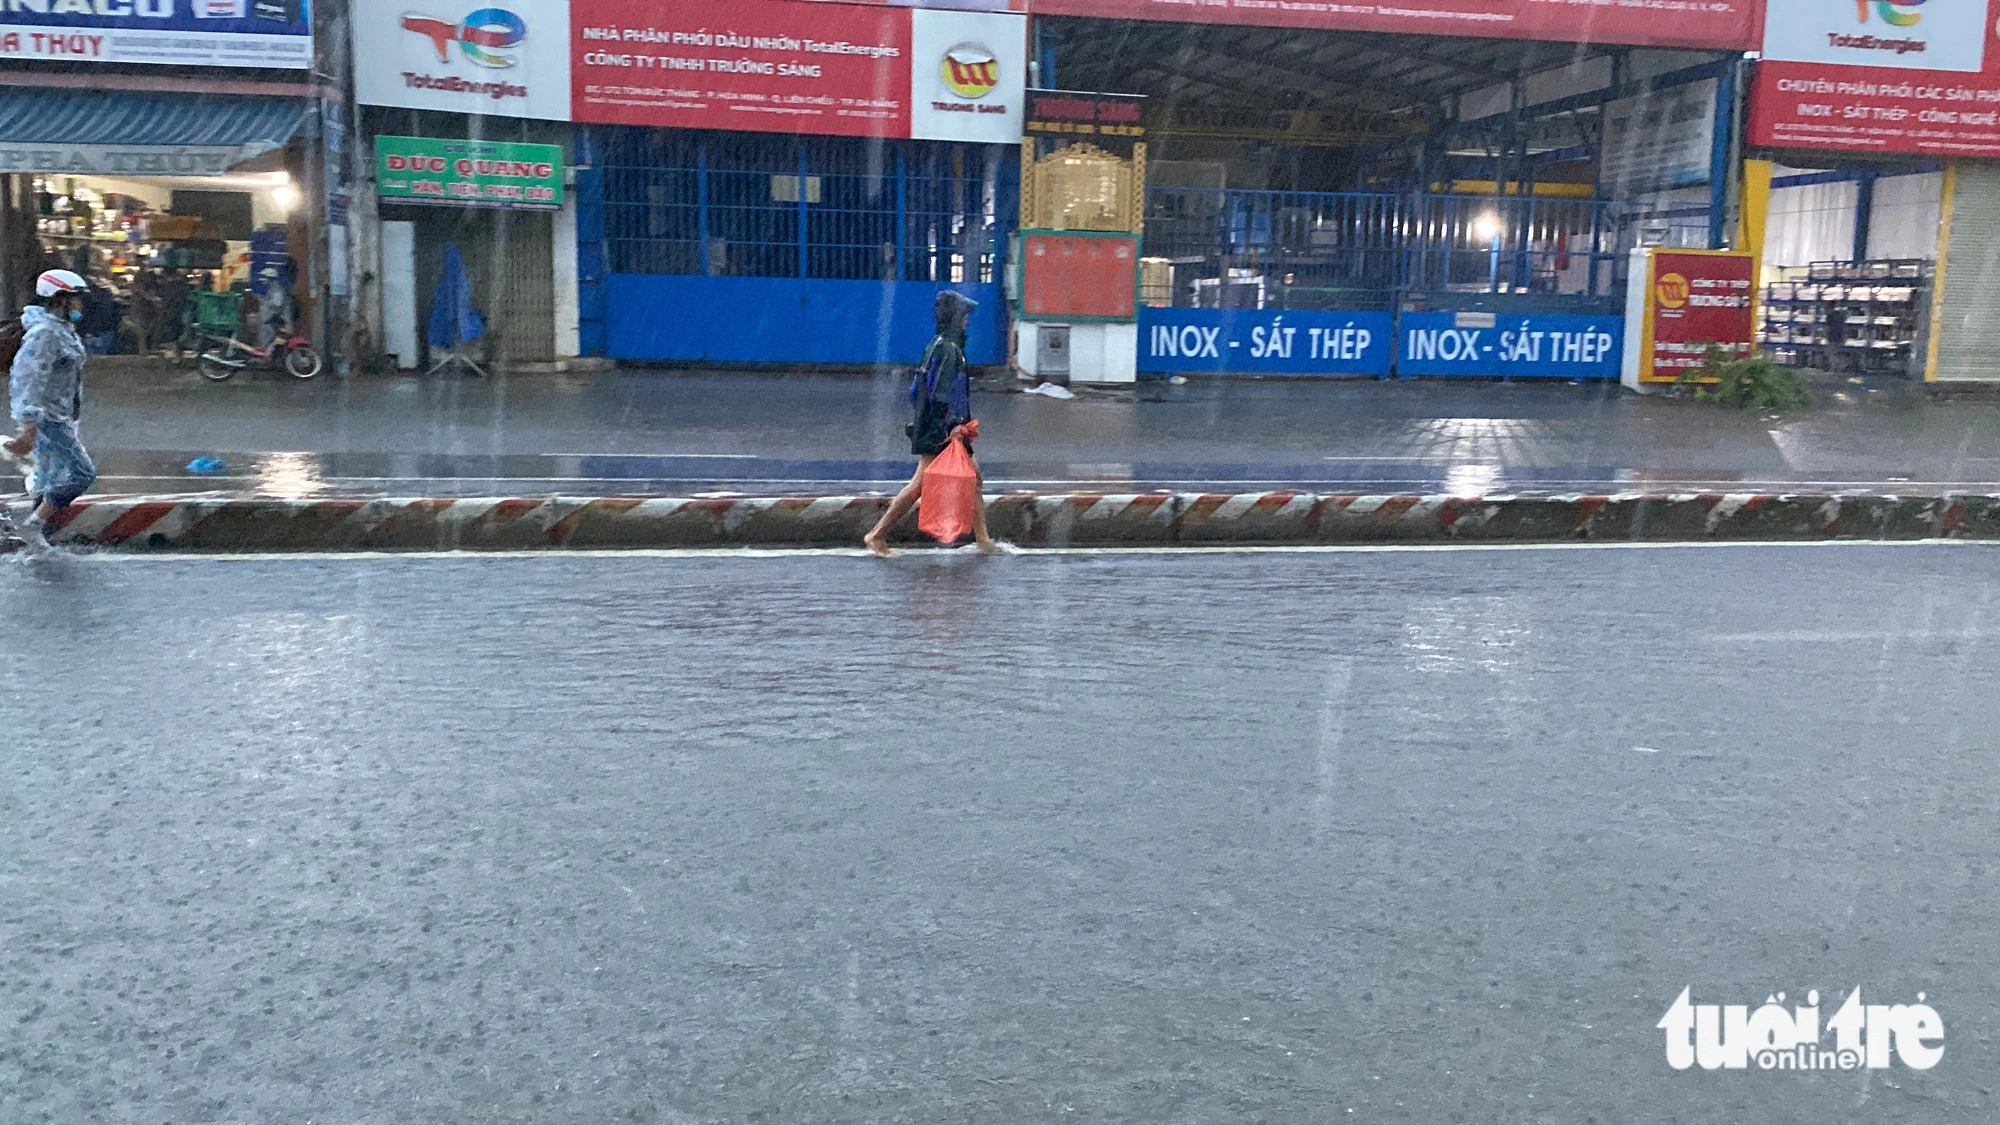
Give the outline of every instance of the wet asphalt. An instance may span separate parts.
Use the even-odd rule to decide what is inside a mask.
[[[55,557],[0,565],[0,1122],[27,1123],[1180,1122],[1639,1123],[1740,1121],[1986,1123],[2000,1117],[1996,930],[2000,553],[1985,546],[1823,547],[1220,555],[601,557],[208,559]],[[1817,1073],[1671,1071],[1656,1023],[1683,986],[1702,1004],[1859,987],[1870,1002],[1935,1004],[1947,1052],[1936,1069]]]
[[[975,393],[983,470],[994,489],[1309,489],[1327,491],[1559,491],[1688,487],[1930,490],[2000,484],[2000,399],[1933,400],[1905,379],[1822,379],[1812,411],[1780,417],[1635,396],[1614,385],[1523,381],[1150,380],[1130,390],[1061,401],[1016,393]],[[95,363],[83,436],[101,465],[99,492],[254,491],[277,495],[685,494],[704,492],[815,494],[891,491],[910,474],[903,375],[641,369],[467,378],[360,375],[300,382],[272,374],[213,383],[163,362]],[[225,463],[216,476],[186,471],[197,456]]]

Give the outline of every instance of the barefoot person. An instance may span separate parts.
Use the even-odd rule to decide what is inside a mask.
[[[959,293],[946,291],[939,294],[933,306],[936,334],[920,359],[909,392],[915,420],[905,429],[911,438],[911,452],[919,458],[914,476],[900,491],[875,527],[864,538],[864,544],[877,556],[887,557],[891,552],[887,542],[887,534],[921,498],[923,472],[971,420],[969,378],[964,353],[967,319],[978,304]],[[981,553],[998,553],[1001,549],[988,533],[983,503],[974,507],[974,535]]]
[[[33,454],[34,470],[26,485],[33,508],[24,531],[32,538],[44,538],[47,523],[92,485],[96,476],[94,466],[77,438],[77,424],[81,411],[85,348],[74,325],[82,318],[87,283],[72,271],[56,269],[42,273],[36,283],[37,303],[23,311],[24,337],[10,369],[11,416],[21,427],[19,435],[3,444],[7,452],[18,458]]]

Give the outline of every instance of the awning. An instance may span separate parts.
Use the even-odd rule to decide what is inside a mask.
[[[66,173],[76,175],[216,175],[241,162],[283,146],[298,131],[309,108],[306,102],[290,99],[100,91],[60,91],[26,88],[0,88],[0,172]]]

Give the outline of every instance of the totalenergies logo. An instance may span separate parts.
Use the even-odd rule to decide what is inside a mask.
[[[1866,25],[1869,21],[1871,5],[1884,21],[1894,27],[1910,27],[1920,23],[1922,13],[1908,10],[1922,5],[1927,0],[1855,0],[1859,22]]]
[[[484,8],[471,12],[458,25],[414,12],[401,16],[401,27],[431,39],[440,63],[449,62],[449,45],[456,41],[466,59],[478,65],[493,68],[509,68],[517,64],[515,58],[504,51],[519,45],[526,37],[525,21],[514,12],[499,8]]]
[[[968,100],[976,100],[985,97],[998,87],[1000,76],[999,61],[991,51],[981,44],[967,42],[956,45],[947,50],[941,60],[939,71],[941,78],[955,94]]]
[[[1656,280],[1656,298],[1659,305],[1663,308],[1671,310],[1683,308],[1687,303],[1691,292],[1690,284],[1684,276],[1677,273],[1667,273]]]

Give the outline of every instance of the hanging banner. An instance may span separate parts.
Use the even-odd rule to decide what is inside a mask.
[[[1710,180],[1713,159],[1718,81],[1713,78],[1608,103],[1603,110],[1602,166],[1599,175],[1600,190],[1612,198],[1627,198],[1651,192],[1704,184]]]
[[[1146,307],[1140,310],[1138,369],[1150,373],[1210,373],[1315,376],[1388,375],[1395,339],[1391,314],[1384,312],[1302,311],[1169,308]]]
[[[708,0],[573,0],[571,62],[572,119],[585,123],[1013,143],[1021,136],[1026,64],[1026,19],[1005,13],[922,10],[810,0],[740,0],[720,10]]]
[[[1851,5],[1805,0],[1769,0],[1763,60],[1758,66],[1749,119],[1750,142],[1764,146],[1943,155],[2000,156],[2000,0],[1864,0]]]
[[[553,145],[425,138],[383,135],[375,138],[377,197],[386,201],[430,203],[522,209],[554,210],[563,203],[562,147]]]
[[[1645,248],[1634,250],[1628,286],[1626,339],[1622,377],[1628,387],[1674,381],[1705,362],[1710,347],[1719,347],[1732,358],[1750,355],[1754,348],[1752,287],[1756,263],[1754,256],[1746,252]]]
[[[570,6],[567,0],[507,0],[504,8],[476,0],[351,0],[352,53],[356,99],[363,104],[560,121],[570,117]]]
[[[1519,378],[1618,379],[1625,327],[1621,318],[1560,314],[1505,315],[1473,312],[1405,312],[1400,316],[1396,371],[1399,376],[1466,376]]]
[[[156,64],[237,68],[308,69],[314,60],[309,0],[86,0],[10,0],[0,7],[0,59],[36,59],[78,63]]]
[[[1747,51],[1755,46],[1759,0],[1401,0],[1393,4],[1317,2],[1310,0],[1033,0],[1034,14],[1307,28]]]

